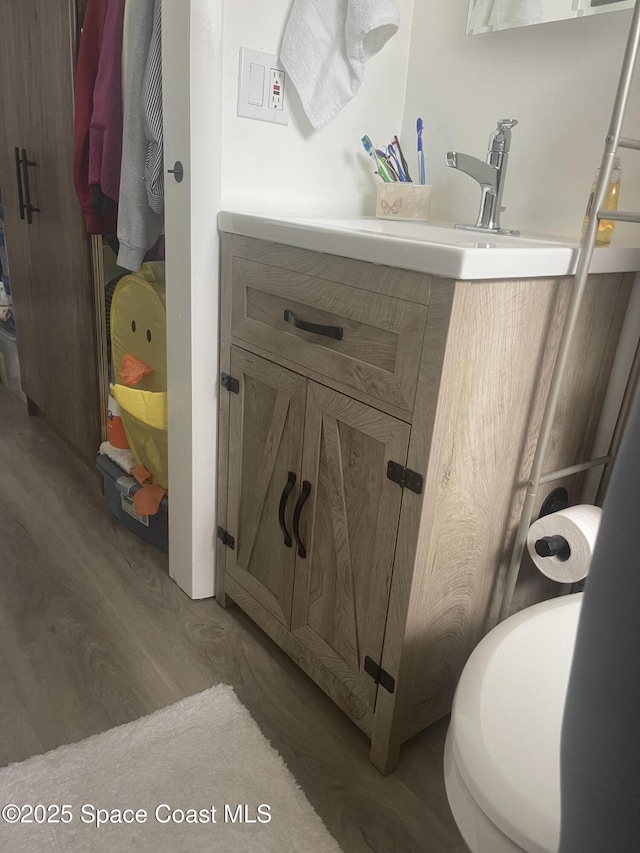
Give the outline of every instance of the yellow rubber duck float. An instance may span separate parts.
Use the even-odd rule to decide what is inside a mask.
[[[146,262],[138,272],[121,278],[114,290],[111,307],[111,331],[113,368],[116,381],[111,387],[111,393],[120,406],[123,424],[129,445],[139,466],[131,473],[144,487],[134,497],[137,511],[142,515],[154,514],[148,508],[158,503],[168,487],[166,312],[164,262]],[[147,490],[152,483],[154,487],[153,494]]]

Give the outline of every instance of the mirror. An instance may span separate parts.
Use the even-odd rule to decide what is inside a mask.
[[[574,18],[606,12],[633,8],[635,0],[469,0],[469,9],[466,30],[467,36],[534,24]]]

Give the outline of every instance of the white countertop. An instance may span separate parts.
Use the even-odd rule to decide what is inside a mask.
[[[575,272],[580,244],[559,237],[524,234],[518,237],[488,234],[454,228],[451,224],[384,220],[368,216],[341,219],[220,211],[217,222],[221,231],[289,245],[300,248],[461,280],[478,279],[547,277],[570,275]],[[640,271],[640,246],[617,246],[614,235],[613,245],[595,248],[590,271],[595,273]]]

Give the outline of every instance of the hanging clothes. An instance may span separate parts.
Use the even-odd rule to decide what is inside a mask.
[[[89,144],[95,83],[97,78],[108,5],[108,0],[89,0],[86,10],[80,40],[76,73],[75,96],[74,145],[73,174],[75,188],[85,220],[86,229],[89,234],[111,234],[116,232],[116,212],[115,208],[105,213],[93,206],[94,191],[89,180]]]
[[[143,102],[144,83],[154,25],[155,0],[130,0],[125,6],[123,59],[125,70],[125,76],[123,96],[123,135],[117,232],[120,243],[118,255],[118,265],[134,271],[139,269],[147,252],[156,242],[164,228],[163,215],[152,210],[149,204],[145,179],[145,171],[149,142],[146,135]]]
[[[145,168],[145,182],[149,207],[156,213],[162,213],[164,208],[163,130],[162,77],[161,34],[161,14],[162,0],[155,0],[153,27],[143,86],[143,104],[145,123],[145,132],[148,144]]]
[[[94,189],[94,204],[102,202],[102,206],[118,203],[121,163],[123,119],[122,112],[122,46],[125,0],[108,0],[99,64],[93,94],[93,107],[89,135],[89,183]]]

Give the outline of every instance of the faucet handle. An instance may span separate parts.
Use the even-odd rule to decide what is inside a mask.
[[[511,137],[511,129],[519,122],[514,119],[502,119],[498,121],[496,130],[494,130],[489,139],[489,152],[500,152],[507,153],[509,152]]]

